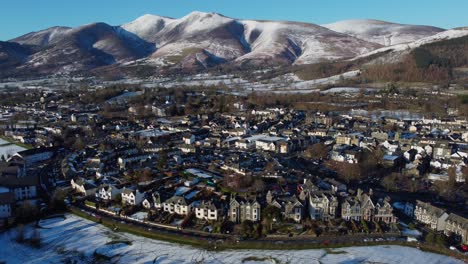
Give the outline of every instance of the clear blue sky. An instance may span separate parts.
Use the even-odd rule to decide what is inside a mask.
[[[0,22],[2,26],[0,33],[0,40],[7,40],[26,33],[57,25],[68,26],[76,26],[93,22],[105,22],[115,26],[133,20],[141,15],[149,13],[172,17],[180,17],[195,10],[209,12],[217,12],[231,17],[240,18],[301,21],[320,24],[355,18],[369,18],[402,23],[432,25],[445,28],[468,26],[468,1],[464,0],[2,0],[0,14]]]

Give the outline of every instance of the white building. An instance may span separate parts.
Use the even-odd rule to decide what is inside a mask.
[[[181,215],[187,215],[190,211],[190,207],[187,203],[184,197],[177,196],[173,196],[162,204],[163,210],[172,214],[173,213]]]
[[[139,192],[138,190],[130,189],[131,188],[125,189],[125,187],[121,194],[122,200],[122,204],[132,205],[136,205],[141,204],[144,198],[144,193]]]
[[[217,208],[215,204],[210,201],[202,201],[201,203],[197,203],[193,206],[195,209],[195,214],[196,218],[201,219],[215,221],[219,220],[218,219],[219,213],[219,209]]]
[[[117,196],[121,194],[123,190],[118,188],[113,185],[103,185],[102,187],[101,185],[96,193],[96,198],[98,198],[107,201],[116,199]]]

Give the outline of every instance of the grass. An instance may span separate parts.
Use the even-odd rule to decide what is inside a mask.
[[[0,136],[0,140],[1,139],[9,143],[14,144],[18,146],[22,147],[26,149],[32,149],[33,147],[32,145],[28,144],[21,143],[13,140],[9,138],[2,136]]]

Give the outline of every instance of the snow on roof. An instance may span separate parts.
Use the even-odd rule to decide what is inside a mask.
[[[213,178],[213,175],[212,175],[208,173],[194,168],[190,168],[185,171],[196,176],[204,179],[208,179]]]
[[[181,196],[186,193],[190,191],[191,189],[192,188],[184,187],[181,187],[177,188],[174,195],[177,196]]]
[[[184,196],[184,198],[189,200],[195,197],[199,192],[200,191],[193,191],[188,194]]]
[[[1,187],[0,185],[0,193],[7,193],[11,191],[7,188],[5,187]]]

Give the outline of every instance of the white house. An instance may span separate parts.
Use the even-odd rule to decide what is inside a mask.
[[[97,188],[93,183],[87,181],[82,178],[71,179],[71,186],[74,191],[81,194],[84,196],[95,195]]]
[[[195,135],[191,134],[187,134],[183,136],[183,140],[184,144],[190,145],[195,143]]]
[[[121,194],[123,190],[116,187],[117,186],[111,185],[101,185],[96,193],[96,198],[98,198],[107,201],[116,199],[117,196]]]
[[[198,203],[193,203],[193,207],[195,208],[195,214],[196,218],[200,219],[218,221],[219,211],[215,204],[210,201],[203,201]]]
[[[176,196],[174,196],[169,199],[165,201],[162,205],[165,212],[173,213],[181,215],[187,215],[190,211],[190,207],[187,203],[184,197]]]
[[[132,189],[128,188],[124,188],[124,189],[121,194],[122,200],[122,204],[132,205],[136,205],[141,204],[144,198],[144,193],[142,193],[137,190]]]
[[[160,198],[160,196],[158,192],[155,192],[149,195],[146,195],[146,198],[143,200],[142,205],[144,208],[148,209],[152,209],[152,208],[156,209],[160,209],[162,208],[162,204]]]

